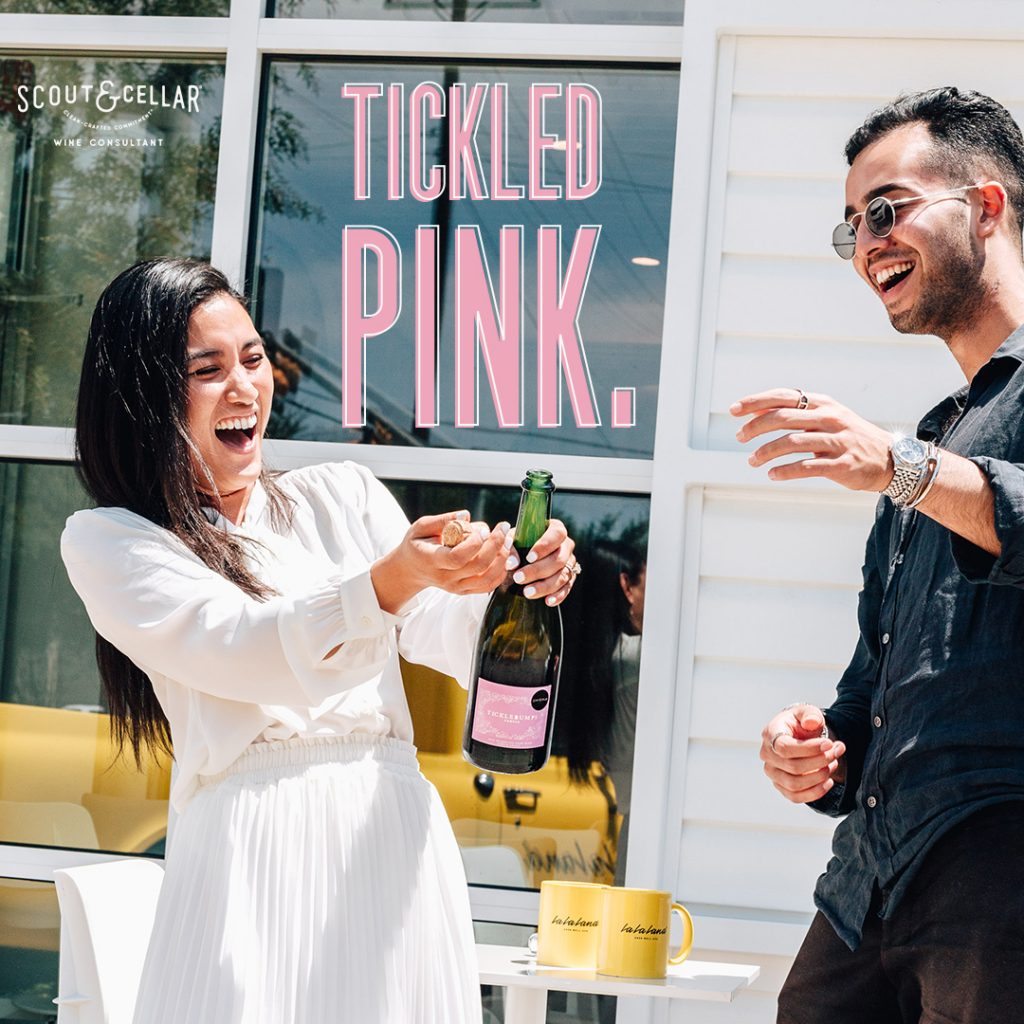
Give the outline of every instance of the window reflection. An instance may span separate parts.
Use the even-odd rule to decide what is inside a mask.
[[[73,14],[213,17],[228,16],[230,0],[0,0],[0,13]]]
[[[478,21],[620,24],[682,25],[684,0],[640,0],[632,5],[610,0],[270,0],[272,16],[287,18],[381,18],[411,20]]]
[[[0,60],[0,324],[0,423],[70,426],[87,327],[97,295],[116,273],[137,259],[164,254],[209,256],[223,73],[223,65],[209,62],[157,61],[32,56]]]
[[[271,428],[273,436],[302,439],[644,457],[652,455],[663,311],[678,72],[664,69],[533,68],[519,66],[307,64],[279,61],[269,65],[254,276],[257,323],[266,334],[279,369],[279,395]],[[400,87],[408,100],[421,83],[435,83],[441,97],[474,85],[493,98],[498,84],[507,86],[507,183],[529,181],[528,109],[531,84],[556,84],[562,92],[551,108],[551,133],[564,123],[568,86],[588,85],[601,95],[603,176],[599,190],[587,199],[542,201],[451,198],[450,188],[431,201],[388,197],[388,101],[369,102],[369,199],[355,200],[355,101],[341,98],[342,86],[369,83]],[[522,424],[500,426],[486,359],[480,359],[476,426],[456,426],[455,320],[460,307],[454,277],[458,228],[471,245],[481,245],[493,285],[491,303],[498,304],[499,241],[503,226],[521,226],[522,365],[510,374],[521,382]],[[582,225],[601,225],[577,320],[599,426],[578,426],[566,372],[559,386],[561,426],[544,426],[538,394],[538,251],[541,234],[561,225],[559,272],[565,281],[571,250]],[[354,368],[345,407],[366,405],[365,425],[343,426],[341,254],[344,229],[356,225],[376,225],[392,235],[403,259],[398,295],[377,295],[375,259],[365,259],[365,295],[353,284],[349,310],[361,299],[367,312],[397,297],[395,326],[366,340],[361,393]],[[432,378],[428,371],[417,381],[417,282],[426,280],[415,259],[417,228],[436,224],[437,344],[426,348],[427,358],[437,360],[437,417],[422,416]],[[451,142],[447,118],[429,118],[424,140],[411,128],[411,112],[404,133],[407,162],[415,138],[424,148],[424,165],[446,165]],[[548,182],[566,182],[565,138],[544,156]],[[490,169],[492,112],[479,119],[475,143],[483,166]],[[612,426],[613,395],[621,388],[635,416],[635,426]],[[432,291],[424,284],[420,299],[433,309]],[[651,257],[656,265],[637,265],[634,257]]]
[[[467,694],[452,680],[418,666],[404,666],[407,694],[414,719],[414,734],[424,772],[438,788],[459,839],[470,884],[536,888],[548,878],[609,883],[622,879],[625,866],[625,823],[629,808],[639,660],[639,636],[630,620],[642,622],[642,586],[649,504],[647,497],[556,492],[554,513],[568,525],[583,572],[570,599],[563,604],[564,648],[552,758],[542,771],[526,775],[482,773],[464,761],[460,750]],[[519,491],[511,488],[474,488],[468,496],[465,486],[388,482],[409,517],[462,508],[488,523],[514,519]],[[627,602],[619,574],[633,572],[632,603]]]
[[[147,759],[139,772],[132,763],[115,757],[95,663],[93,633],[80,601],[72,590],[59,558],[59,537],[68,514],[88,504],[70,466],[0,463],[0,676],[0,842],[161,855],[166,829],[170,765]]]
[[[41,1021],[54,1020],[57,1010],[52,1001],[57,994],[59,936],[59,911],[55,888],[52,883],[6,878],[0,878],[0,1020]]]

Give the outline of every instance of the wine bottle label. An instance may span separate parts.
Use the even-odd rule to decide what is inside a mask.
[[[474,740],[494,746],[515,749],[530,749],[544,746],[552,687],[526,687],[505,685],[479,677],[476,693],[476,702],[471,735]]]

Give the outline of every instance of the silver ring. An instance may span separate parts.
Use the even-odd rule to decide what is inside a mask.
[[[779,731],[774,734],[771,738],[769,744],[770,748],[773,753],[777,753],[775,746],[776,741],[781,737],[788,734],[784,731]]]
[[[574,560],[573,564],[570,571],[571,571],[573,578],[578,577],[582,571],[582,567],[578,560],[577,561],[573,555]]]
[[[795,408],[802,410],[808,407],[809,402],[807,394],[799,387],[793,387],[798,393],[799,397]]]

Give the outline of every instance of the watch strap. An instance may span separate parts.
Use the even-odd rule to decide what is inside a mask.
[[[897,509],[905,509],[918,492],[922,482],[934,463],[936,450],[934,443],[929,441],[926,445],[926,458],[918,465],[910,465],[898,460],[893,453],[894,471],[892,479],[882,493],[889,497]]]

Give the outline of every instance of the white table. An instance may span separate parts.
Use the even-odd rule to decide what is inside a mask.
[[[539,966],[527,950],[518,947],[477,944],[480,983],[505,987],[505,1024],[544,1024],[548,990],[619,996],[644,996],[662,998],[730,1002],[739,990],[748,986],[759,975],[759,967],[754,965],[719,963],[688,960],[677,966],[669,966],[666,979],[639,979],[611,977],[576,969]]]

